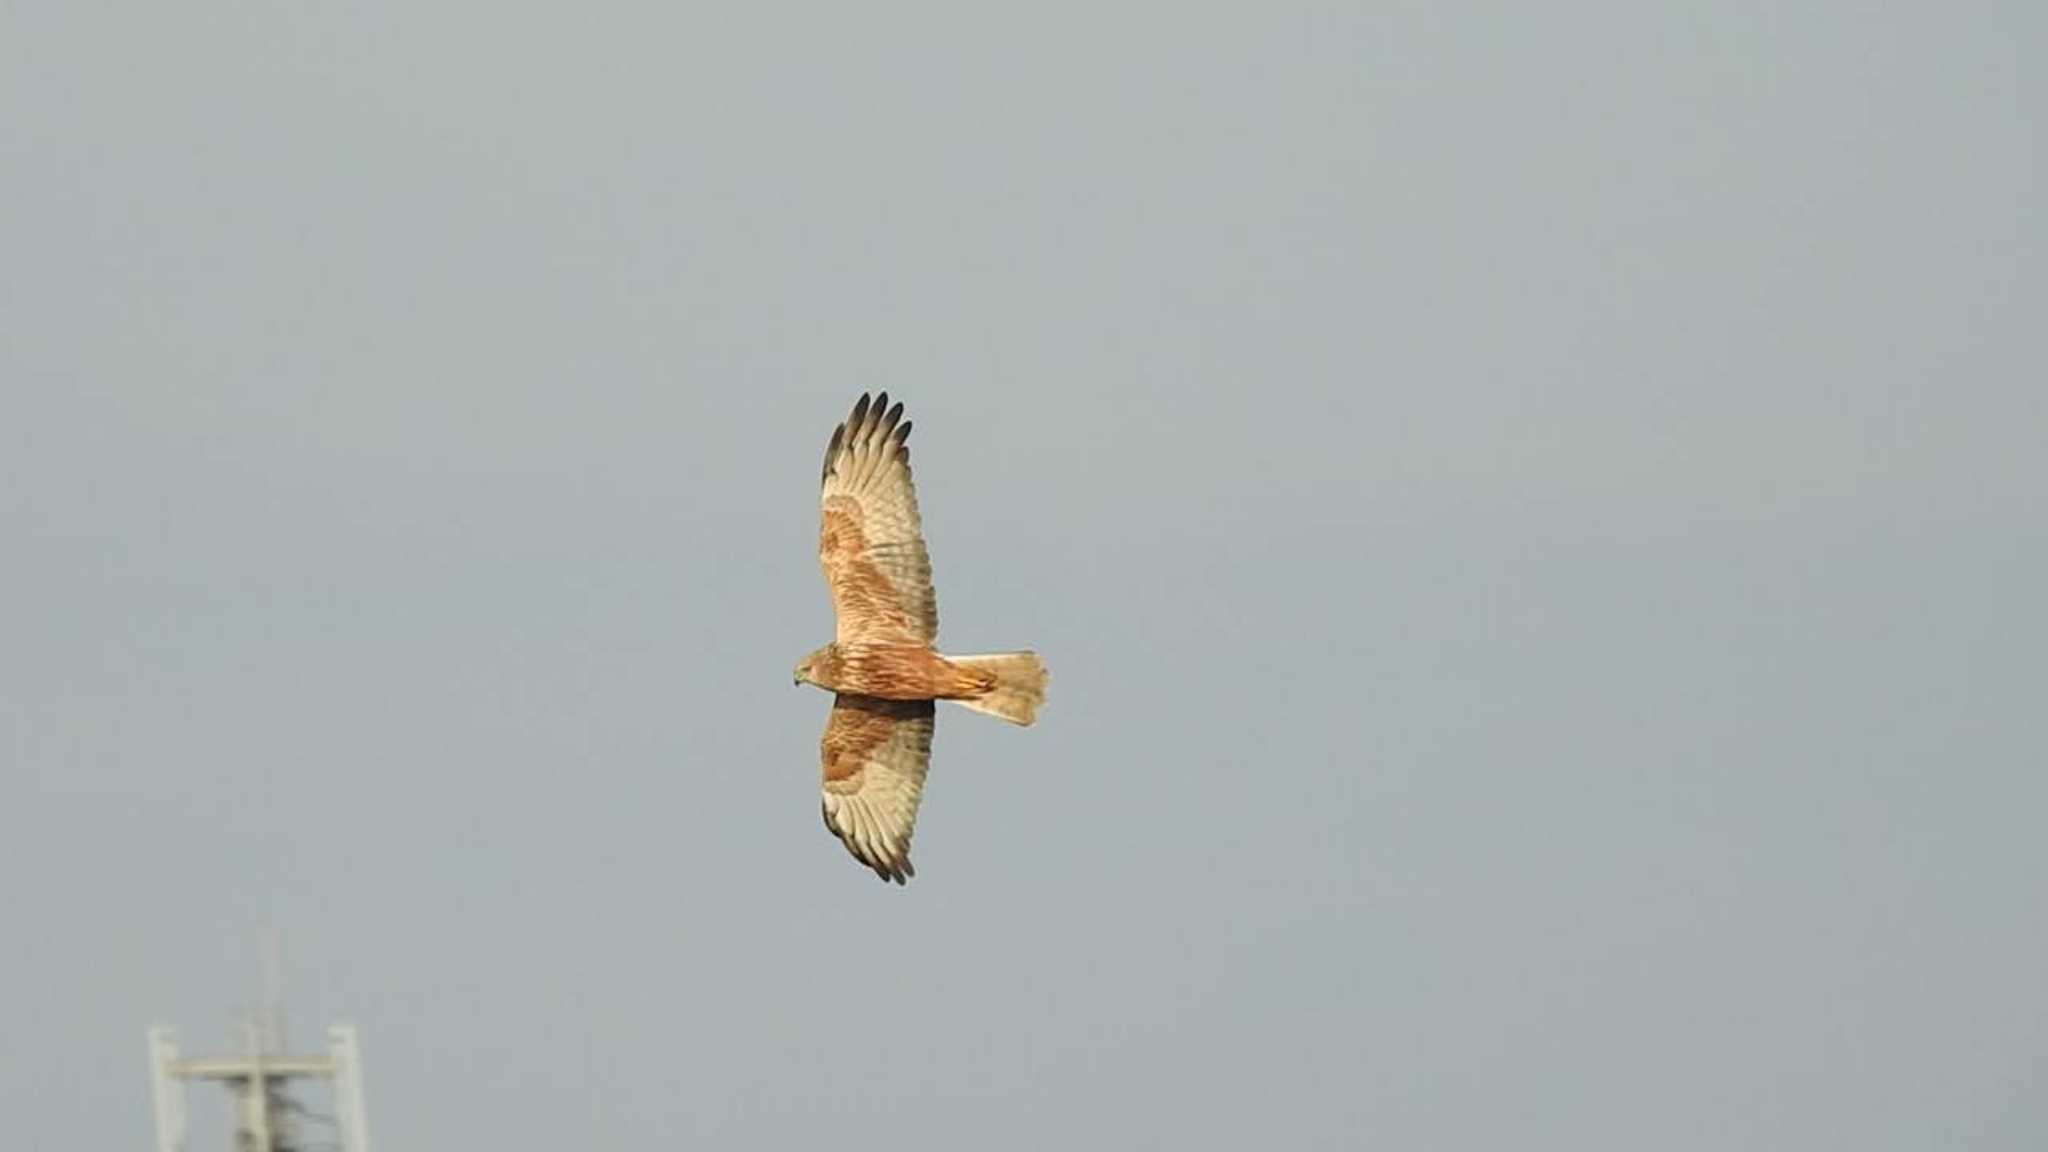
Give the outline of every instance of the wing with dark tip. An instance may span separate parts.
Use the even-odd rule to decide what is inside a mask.
[[[927,549],[923,538],[907,448],[911,422],[902,418],[902,404],[889,405],[886,391],[872,400],[864,393],[847,420],[836,428],[826,450],[821,479],[820,560],[835,608],[837,642],[931,644],[939,623]]]
[[[933,701],[898,701],[840,693],[836,698],[820,745],[823,776],[822,815],[826,826],[854,856],[883,879],[902,884],[915,873],[908,852],[929,764],[935,706]]]

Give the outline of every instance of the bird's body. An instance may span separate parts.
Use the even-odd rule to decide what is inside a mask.
[[[806,680],[835,693],[849,693],[895,700],[974,699],[994,687],[994,676],[955,663],[926,646],[883,643],[857,643],[845,646],[835,643],[817,651]]]
[[[865,394],[828,444],[821,480],[820,560],[835,608],[835,640],[809,654],[796,668],[795,679],[835,692],[835,702],[821,743],[824,821],[854,856],[886,879],[903,883],[911,874],[909,844],[927,771],[936,700],[951,700],[1020,725],[1031,725],[1044,698],[1046,672],[1036,655],[1028,652],[949,657],[936,652],[937,610],[906,446],[910,425],[883,392],[872,404]]]

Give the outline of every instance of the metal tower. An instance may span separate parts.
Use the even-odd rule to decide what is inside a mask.
[[[335,1138],[315,1143],[344,1152],[369,1152],[359,1044],[354,1026],[343,1022],[329,1027],[326,1054],[291,1054],[286,1050],[276,942],[267,938],[264,959],[265,1003],[242,1020],[243,1051],[236,1055],[181,1057],[171,1028],[159,1025],[148,1030],[154,1112],[159,1152],[186,1152],[186,1084],[197,1079],[224,1083],[232,1098],[234,1121],[233,1152],[298,1152],[302,1147],[300,1129],[304,1120],[332,1122]],[[330,1118],[309,1111],[286,1092],[293,1080],[326,1081],[331,1087],[333,1114]]]

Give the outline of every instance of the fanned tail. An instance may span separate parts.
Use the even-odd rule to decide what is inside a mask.
[[[977,691],[951,698],[969,709],[995,716],[1019,726],[1031,725],[1045,699],[1048,674],[1044,664],[1033,651],[945,657],[950,663],[986,675],[993,680],[990,685]]]

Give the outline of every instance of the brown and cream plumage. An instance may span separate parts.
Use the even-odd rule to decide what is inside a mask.
[[[1044,698],[1047,674],[1036,654],[1027,651],[974,656],[942,656],[934,650],[938,615],[906,445],[911,426],[885,392],[874,398],[862,394],[848,419],[835,428],[826,450],[821,481],[820,559],[835,611],[835,639],[798,663],[794,679],[834,691],[835,699],[821,743],[824,823],[855,857],[883,878],[902,884],[914,873],[908,852],[928,767],[937,699],[951,700],[1020,725],[1031,725]]]

